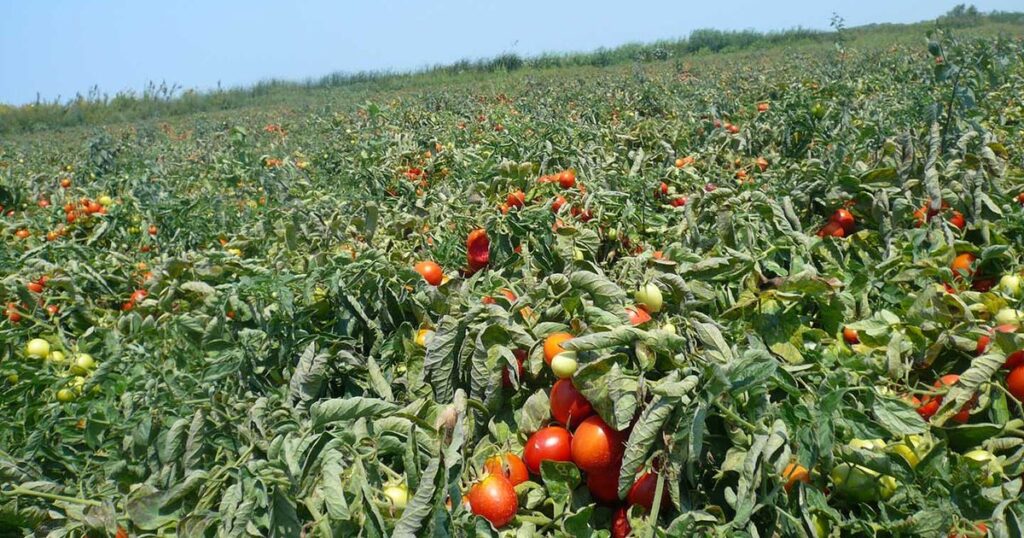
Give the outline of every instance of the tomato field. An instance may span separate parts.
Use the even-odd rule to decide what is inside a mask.
[[[54,536],[1020,536],[1024,527],[1024,318],[1024,30],[1008,36],[933,31],[905,43],[860,46],[842,42],[780,54],[728,54],[615,67],[528,72],[337,99],[11,136],[0,141],[0,420],[0,534]]]

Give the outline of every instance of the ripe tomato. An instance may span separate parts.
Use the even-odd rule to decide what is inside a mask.
[[[652,319],[648,312],[641,306],[634,306],[630,307],[626,307],[625,309],[631,325],[635,326],[640,325],[649,321]]]
[[[524,206],[525,202],[525,193],[519,189],[508,194],[506,200],[506,205],[510,208],[520,208]]]
[[[414,270],[422,276],[427,283],[433,286],[441,284],[443,277],[443,272],[440,266],[436,263],[432,261],[421,261],[414,266]]]
[[[930,419],[940,408],[943,398],[941,395],[928,395],[921,400],[921,404],[917,409],[918,414],[926,420]],[[952,416],[952,420],[959,423],[966,423],[969,419],[970,409],[974,407],[976,398],[975,397],[964,405],[959,412]],[[943,376],[933,384],[934,389],[939,390],[954,384],[959,380],[959,376],[955,374],[949,374]]]
[[[15,232],[15,236],[19,239],[26,239],[31,236],[31,232],[29,230],[25,229],[20,229]]]
[[[43,290],[43,285],[38,282],[29,282],[26,286],[29,292],[36,293],[41,293]]]
[[[663,196],[667,196],[669,191],[669,186],[665,182],[661,182],[659,186],[654,190],[655,199]],[[681,160],[681,159],[677,160],[677,165]]]
[[[524,374],[523,364],[527,356],[526,351],[521,349],[516,349],[512,350],[517,362],[517,379],[522,382]],[[505,367],[502,371],[502,382],[504,387],[512,387],[513,385],[509,367]]]
[[[843,332],[843,338],[846,343],[850,345],[858,344],[860,342],[858,333],[855,329],[848,327],[844,327]]]
[[[619,501],[618,491],[619,469],[617,468],[605,472],[595,473],[589,473],[587,476],[587,486],[592,498],[599,502],[610,504]]]
[[[566,199],[562,196],[558,194],[552,203],[551,208],[552,213],[558,213],[561,208],[565,205]]]
[[[489,263],[489,239],[487,233],[484,229],[475,229],[469,233],[467,240],[467,250],[468,264],[471,270],[474,271],[484,267]]]
[[[797,463],[792,462],[787,465],[783,471],[782,476],[786,481],[784,487],[785,491],[789,492],[794,487],[797,482],[810,483],[810,478],[808,469]]]
[[[148,296],[148,292],[144,289],[136,289],[130,297],[130,301],[134,303],[144,300]]]
[[[670,202],[671,207],[680,207],[685,206],[688,200],[686,196],[676,196]]]
[[[625,435],[612,428],[602,420],[600,416],[594,415],[585,420],[578,426],[572,439],[572,459],[579,468],[587,472],[605,472],[610,468],[619,464],[623,455]]]
[[[541,462],[546,460],[562,462],[573,461],[571,448],[573,437],[565,428],[558,426],[549,426],[534,433],[528,440],[524,448],[524,459],[528,469],[531,473],[539,475]]]
[[[590,403],[575,387],[570,379],[560,379],[554,383],[550,393],[550,406],[552,415],[555,420],[569,427],[574,424],[578,424],[593,414],[593,409]]]
[[[157,235],[158,231],[158,229],[156,225],[150,225],[147,230],[149,235],[153,236]]]
[[[962,230],[966,226],[966,222],[963,214],[958,211],[954,211],[952,215],[949,219],[949,223],[953,226],[957,228]]]
[[[829,222],[821,228],[816,234],[820,237],[835,237],[840,238],[845,237],[845,231],[840,224],[833,222]]]
[[[558,175],[558,182],[561,188],[565,189],[569,189],[576,185],[576,181],[575,172],[571,170],[567,170]]]
[[[494,527],[499,528],[504,526],[512,520],[518,510],[518,500],[513,486],[509,480],[500,474],[489,474],[471,488],[467,496],[472,512],[488,520]]]
[[[830,222],[833,222],[839,225],[847,234],[853,232],[855,224],[855,217],[846,209],[841,208],[836,210],[830,218]]]
[[[977,258],[971,253],[962,253],[956,257],[950,266],[955,278],[959,279],[966,275],[967,276],[973,275],[972,265]]]
[[[544,356],[546,364],[550,365],[553,357],[564,350],[561,344],[573,338],[571,334],[563,332],[558,332],[550,335],[545,338],[543,346],[544,348]]]
[[[632,531],[627,512],[627,507],[623,506],[615,511],[612,517],[611,530],[612,538],[628,538]]]
[[[628,506],[637,505],[644,507],[647,512],[652,511],[656,490],[658,477],[657,473],[650,472],[646,472],[638,478],[628,492],[626,499]],[[663,487],[662,500],[661,506],[666,506],[669,502],[668,494],[667,490]]]
[[[1007,389],[1017,400],[1024,401],[1024,364],[1013,369],[1007,377]]]
[[[529,473],[522,459],[517,455],[510,452],[503,455],[497,455],[486,460],[484,467],[488,473],[496,475],[501,475],[508,479],[513,486],[529,480]]]

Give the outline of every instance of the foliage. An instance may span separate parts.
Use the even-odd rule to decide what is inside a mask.
[[[501,531],[473,516],[461,501],[492,454],[521,451],[529,435],[550,422],[548,391],[555,379],[544,362],[543,339],[562,330],[578,336],[565,344],[579,363],[572,382],[607,424],[627,433],[618,491],[626,494],[635,475],[657,471],[653,514],[633,505],[625,515],[638,536],[835,536],[938,536],[985,521],[994,536],[1020,536],[1024,430],[1021,404],[1007,392],[1003,360],[1024,345],[1024,334],[997,331],[979,356],[977,342],[1003,309],[1021,309],[1020,293],[991,281],[1021,272],[1024,212],[1016,196],[1024,189],[1024,46],[1019,38],[956,38],[936,30],[927,44],[866,46],[855,39],[785,56],[749,53],[636,65],[632,70],[555,70],[446,86],[362,94],[359,101],[329,99],[302,109],[278,106],[0,140],[0,299],[9,317],[0,321],[0,532],[57,536],[164,536],[607,535],[614,507],[592,501],[584,475],[572,463],[545,461],[540,474],[517,486],[519,515]],[[655,284],[665,301],[649,322],[632,326],[625,310],[645,283]],[[486,268],[467,271],[467,233],[482,227],[490,239]],[[857,224],[845,238],[815,234],[839,207],[849,209]],[[420,260],[438,261],[450,279],[432,287],[412,268]],[[941,392],[944,400],[928,422],[905,400]],[[25,344],[41,337],[66,357],[32,358]],[[412,492],[403,511],[390,503],[383,487],[402,483]],[[949,263],[961,252],[976,255],[972,276],[954,275]],[[793,461],[809,470],[806,482],[787,487],[782,472]],[[978,447],[995,453],[999,465],[982,468],[965,455]],[[524,191],[525,207],[498,209],[516,189]],[[860,477],[869,483],[853,494],[839,482]],[[961,376],[948,390],[933,383],[949,372]],[[549,176],[574,170],[569,188]],[[515,370],[517,350],[526,351],[522,374]],[[964,215],[963,229],[950,223],[954,210]],[[966,424],[954,415],[972,401]],[[844,341],[844,327],[856,331],[857,343]],[[97,365],[72,364],[87,352]]]

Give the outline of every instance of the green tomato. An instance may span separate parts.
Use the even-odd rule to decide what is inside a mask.
[[[1021,282],[1021,278],[1015,274],[1002,275],[998,285],[999,289],[1008,295],[1015,297],[1020,297],[1022,289]]]
[[[396,511],[401,512],[407,506],[409,498],[409,492],[407,488],[404,484],[385,487],[383,492],[390,502]]]
[[[57,391],[56,397],[58,401],[62,403],[66,403],[74,401],[76,397],[74,393],[70,389],[64,388]]]
[[[613,241],[618,239],[618,230],[616,229],[609,229],[607,233],[607,237],[608,239]]]
[[[830,476],[837,492],[842,496],[852,502],[861,503],[887,499],[895,492],[897,485],[895,478],[877,472],[862,466],[846,463],[841,463],[832,469]]]
[[[55,363],[63,363],[66,359],[65,355],[62,351],[54,350],[49,353],[48,360]]]
[[[887,447],[887,450],[891,452],[899,455],[905,459],[911,467],[916,467],[920,460],[920,458],[913,448],[906,443],[900,442]]]
[[[997,457],[991,452],[983,449],[977,449],[963,454],[967,466],[979,473],[978,482],[985,486],[990,486],[994,485],[996,476],[1001,475],[1003,471],[1002,466],[999,462]]]
[[[83,392],[83,389],[86,382],[85,378],[81,376],[77,376],[70,382],[69,386],[75,393],[80,394]]]
[[[636,302],[643,305],[649,313],[656,313],[660,311],[663,305],[663,296],[659,287],[652,283],[646,283],[639,288],[634,294]]]
[[[112,198],[108,195],[102,195],[96,200],[101,206],[108,207],[113,204]]]
[[[661,330],[669,334],[678,334],[675,325],[670,322],[666,322],[661,326]]]
[[[1021,322],[1024,317],[1024,313],[1018,310],[1010,308],[1001,308],[995,316],[995,321],[996,325],[1011,325],[1018,328],[1021,326]]]
[[[25,353],[28,356],[33,358],[44,359],[50,354],[50,344],[45,340],[40,338],[36,338],[29,341],[26,346]]]
[[[86,353],[79,353],[75,358],[71,366],[71,372],[76,375],[82,376],[87,374],[97,366],[92,356]]]
[[[7,379],[8,383],[12,384],[16,384],[19,380],[20,378],[18,374],[16,373],[12,373],[8,375],[6,379]]]
[[[552,371],[557,378],[561,379],[570,378],[574,374],[577,369],[578,365],[576,358],[576,353],[572,351],[564,351],[557,354],[553,358],[550,366]]]

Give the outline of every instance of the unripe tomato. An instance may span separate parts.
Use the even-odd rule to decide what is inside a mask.
[[[105,207],[107,207],[113,204],[113,202],[112,198],[108,195],[101,195],[97,200],[99,204]]]
[[[543,345],[545,362],[550,366],[555,356],[561,352],[566,351],[562,347],[562,343],[572,339],[573,337],[570,333],[560,332],[558,333],[554,333],[546,337]]]
[[[572,454],[571,450],[572,436],[565,428],[558,426],[549,426],[534,433],[528,440],[524,448],[524,460],[529,471],[534,474],[539,475],[541,462],[547,460],[559,462],[565,462],[572,461]]]
[[[611,427],[602,420],[600,416],[593,415],[582,422],[576,430],[572,440],[572,459],[578,467],[586,472],[604,472],[611,467],[619,464],[623,455],[625,436]]]
[[[578,424],[593,415],[594,411],[589,401],[576,389],[571,380],[567,379],[561,379],[552,386],[549,399],[552,418],[570,428],[574,424]]]
[[[97,366],[92,356],[86,353],[80,353],[75,358],[71,367],[71,372],[76,375],[86,375]]]
[[[610,504],[619,501],[618,491],[619,469],[615,468],[604,472],[588,474],[586,484],[592,498],[599,502]]]
[[[652,283],[646,283],[639,288],[634,294],[635,301],[644,306],[647,311],[651,313],[656,313],[660,311],[663,305],[663,296],[659,287]]]
[[[502,475],[488,474],[471,488],[467,496],[472,512],[488,520],[494,527],[499,528],[508,524],[515,516],[518,509],[518,499],[514,488],[509,480]]]
[[[415,338],[415,343],[420,347],[425,347],[434,334],[434,331],[424,328],[422,328],[417,331]]]
[[[994,319],[997,324],[1002,326],[1003,325],[1019,328],[1024,317],[1024,313],[1018,310],[1011,308],[1001,308],[996,314]]]
[[[49,361],[56,363],[61,363],[65,362],[65,354],[58,350],[53,350],[47,357]]]
[[[523,460],[516,454],[510,452],[503,455],[497,455],[486,460],[484,467],[488,473],[496,475],[501,475],[508,479],[513,486],[529,480],[529,472]]]
[[[46,340],[39,338],[35,338],[28,342],[25,349],[25,354],[29,357],[41,359],[45,359],[50,353],[50,345]]]
[[[551,366],[552,373],[561,380],[571,378],[576,371],[578,366],[576,358],[576,353],[572,351],[564,351],[559,353],[552,359]]]
[[[882,499],[888,499],[896,491],[897,483],[892,476],[884,475],[862,466],[842,462],[831,470],[830,477],[837,493],[855,503],[872,502]]]
[[[433,286],[437,286],[441,284],[444,275],[440,266],[436,263],[432,261],[421,261],[414,266],[414,270],[422,276],[427,283]]]
[[[981,449],[977,449],[966,453],[963,455],[965,463],[973,470],[978,472],[977,482],[986,486],[992,486],[995,482],[995,477],[1002,474],[1003,469],[996,456],[991,452]]]
[[[403,484],[384,487],[383,494],[388,498],[391,505],[396,512],[402,512],[407,505],[409,498],[409,493],[408,488]]]
[[[1019,401],[1024,402],[1024,364],[1015,367],[1007,377],[1007,390]]]
[[[810,476],[807,468],[795,462],[792,462],[787,465],[783,471],[782,476],[785,481],[784,488],[788,493],[794,486],[798,482],[810,483]]]
[[[1017,274],[1006,274],[1001,277],[998,286],[1001,291],[1012,297],[1019,298],[1022,290],[1021,279]]]
[[[858,344],[860,342],[858,333],[855,329],[848,327],[844,327],[843,332],[843,338],[846,343],[850,345]]]
[[[62,403],[66,403],[74,401],[76,398],[76,396],[72,390],[65,388],[61,388],[63,389],[58,390],[56,394],[57,400]]]

